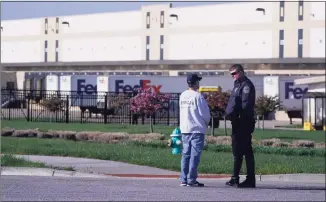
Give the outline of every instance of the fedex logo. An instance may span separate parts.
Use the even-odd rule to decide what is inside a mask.
[[[294,84],[294,82],[285,82],[285,99],[290,99],[290,93],[292,93],[295,100],[296,99],[302,99],[304,93],[305,94],[308,90],[308,88],[303,88],[305,89],[299,88],[293,88]]]
[[[86,80],[84,79],[78,79],[77,82],[77,89],[78,93],[83,92],[85,92],[85,94],[89,94],[96,93],[97,91],[97,85],[94,86],[90,84],[86,84]]]
[[[132,92],[137,88],[145,89],[152,88],[152,91],[153,89],[155,93],[160,92],[162,85],[151,85],[151,80],[141,80],[139,81],[139,85],[133,85],[135,86],[128,85],[124,85],[124,80],[116,80],[115,83],[115,92],[124,92],[122,93]]]

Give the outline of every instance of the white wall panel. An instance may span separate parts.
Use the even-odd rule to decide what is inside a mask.
[[[265,23],[272,22],[272,2],[253,2],[249,3],[240,3],[220,4],[204,6],[199,6],[179,8],[174,8],[170,9],[170,14],[175,14],[179,16],[177,21],[173,18],[170,19],[171,25],[169,25],[173,28],[184,27],[205,26],[209,26],[242,24]],[[256,8],[265,8],[265,16],[262,12],[256,11]]]
[[[310,30],[310,57],[325,57],[325,28],[313,28],[311,29]]]
[[[308,2],[311,3],[310,19],[313,20],[325,20],[325,7],[326,3],[324,2]]]
[[[61,52],[61,61],[116,61],[141,60],[141,36],[135,36],[133,37],[121,37],[99,38],[86,38],[70,39],[62,40],[60,52]]]
[[[4,63],[12,63],[31,62],[43,62],[44,60],[44,49],[40,48],[43,47],[42,43],[39,39],[35,41],[25,41],[5,42],[1,42],[1,62]]]
[[[262,31],[249,31],[233,32],[211,33],[187,34],[175,34],[169,36],[169,52],[168,59],[178,60],[179,59],[214,59],[251,58],[272,58],[272,30],[264,30]]]
[[[135,30],[141,28],[142,19],[141,12],[120,12],[100,14],[85,15],[75,16],[70,16],[60,17],[60,23],[65,22],[63,21],[69,22],[69,27],[65,24],[60,24],[60,33],[85,33],[90,32],[113,31],[118,31]]]
[[[1,21],[1,27],[3,27],[1,34],[1,36],[25,36],[40,35],[42,34],[43,28],[44,19],[30,19],[26,20],[15,20]]]

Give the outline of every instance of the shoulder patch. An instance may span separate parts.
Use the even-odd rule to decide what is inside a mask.
[[[245,86],[243,89],[243,93],[244,93],[248,94],[250,91],[250,87],[249,86]]]

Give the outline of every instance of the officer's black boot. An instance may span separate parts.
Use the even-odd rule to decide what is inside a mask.
[[[246,159],[247,175],[246,180],[239,184],[238,187],[241,188],[255,188],[256,186],[255,169],[255,164],[254,157],[252,153],[248,153],[250,154],[246,155]]]
[[[256,186],[256,182],[255,178],[249,177],[247,177],[246,180],[245,180],[238,185],[237,187],[242,188],[255,188]]]

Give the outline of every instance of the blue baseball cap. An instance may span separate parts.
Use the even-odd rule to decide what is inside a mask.
[[[187,77],[187,83],[190,84],[194,84],[196,82],[201,80],[202,78],[203,77],[199,77],[197,74],[189,74]]]

